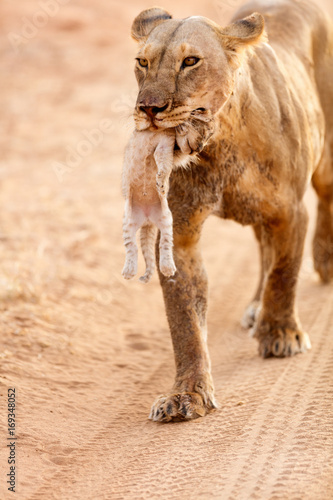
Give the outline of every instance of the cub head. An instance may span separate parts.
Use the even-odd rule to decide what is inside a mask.
[[[264,19],[260,14],[255,13],[224,28],[204,17],[195,16],[180,20],[174,18],[165,10],[158,8],[152,8],[142,12],[135,19],[132,26],[132,36],[140,44],[136,60],[135,72],[139,87],[139,92],[134,114],[137,129],[176,127],[188,119],[194,110],[207,111],[214,114],[224,105],[233,91],[235,72],[241,63],[242,55],[247,48],[261,42],[265,36],[264,31]]]

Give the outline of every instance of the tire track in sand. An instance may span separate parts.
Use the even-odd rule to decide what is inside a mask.
[[[303,440],[298,436],[305,424],[313,423],[310,416],[317,407],[315,395],[319,389],[323,389],[328,380],[328,373],[332,374],[332,351],[325,349],[326,345],[325,332],[328,332],[332,324],[332,312],[329,306],[332,302],[331,293],[321,308],[321,314],[316,314],[315,318],[316,330],[320,330],[322,334],[312,355],[305,356],[302,365],[302,372],[294,362],[285,368],[274,387],[270,390],[264,406],[268,406],[262,413],[260,408],[248,426],[248,433],[241,460],[237,460],[236,475],[234,470],[233,478],[228,475],[228,486],[223,489],[223,498],[229,499],[250,498],[262,498],[263,493],[266,498],[291,498],[293,473],[297,476],[295,461],[299,471],[310,473],[309,466],[314,457],[308,453],[312,446],[311,441],[313,434],[300,434]],[[329,461],[332,461],[332,449],[326,449],[325,453],[317,457],[319,470]],[[321,419],[326,417],[326,422],[320,424],[326,429],[325,440],[320,441],[322,447],[331,434],[328,418],[328,412],[326,415],[320,414]],[[300,499],[313,498],[303,483],[303,490],[295,493]],[[309,474],[309,481],[313,482],[316,477],[316,470],[312,469],[313,473]],[[302,459],[301,449],[307,450],[306,458]],[[314,424],[314,429],[318,423],[317,418]],[[284,466],[281,472],[281,462]],[[303,377],[298,378],[301,372]]]
[[[84,484],[85,498],[116,499],[177,498],[220,498],[224,499],[271,498],[300,498],[295,484],[302,484],[302,493],[306,492],[304,471],[308,472],[311,453],[302,459],[302,450],[307,448],[324,410],[328,415],[329,404],[323,409],[322,393],[317,393],[330,370],[330,351],[325,349],[325,332],[332,323],[331,313],[332,291],[328,288],[318,288],[302,320],[309,327],[314,349],[306,355],[284,360],[262,360],[258,358],[256,342],[245,338],[246,334],[235,325],[243,299],[247,294],[248,287],[244,286],[235,305],[235,292],[224,297],[222,312],[215,296],[210,311],[210,349],[212,357],[214,378],[221,409],[204,419],[171,425],[160,425],[147,421],[147,413],[153,398],[172,382],[170,363],[173,369],[172,352],[168,352],[152,366],[145,380],[137,380],[135,387],[120,396],[117,402],[117,414],[112,414],[113,406],[107,397],[103,409],[103,415],[110,415],[109,422],[98,422],[89,441],[70,455],[70,460],[59,467],[59,471],[46,479],[30,500],[51,499],[82,500],[82,484]],[[313,468],[312,488],[317,494],[316,498],[322,498],[324,488],[328,491],[330,464],[329,460],[326,470],[327,479],[322,486],[317,476],[318,468]],[[323,446],[327,445],[327,420],[319,425]],[[329,459],[327,452],[317,458],[318,466],[324,471],[323,463]],[[223,280],[222,293],[230,288],[229,276]],[[247,262],[237,272],[242,275]],[[317,395],[319,408],[313,408]],[[314,421],[308,412],[315,411]],[[298,460],[300,467],[292,466]],[[245,405],[238,405],[239,401],[244,401]],[[309,374],[312,378],[308,384]]]

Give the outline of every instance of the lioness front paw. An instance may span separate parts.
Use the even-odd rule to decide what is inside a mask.
[[[259,342],[259,353],[263,358],[267,358],[271,356],[280,357],[292,356],[298,353],[303,353],[310,349],[311,349],[311,344],[308,334],[295,327],[295,328],[274,326],[268,329],[266,324],[264,328],[255,327],[254,336]]]
[[[166,422],[193,419],[204,416],[213,409],[217,407],[214,398],[207,398],[205,402],[204,399],[200,394],[193,392],[185,392],[183,393],[178,393],[165,396],[160,396],[154,403],[150,411],[149,419],[160,422]]]

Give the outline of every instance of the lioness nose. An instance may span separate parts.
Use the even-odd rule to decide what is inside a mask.
[[[168,104],[165,104],[165,105],[161,107],[153,106],[139,106],[139,109],[143,111],[152,119],[153,119],[155,115],[166,110],[168,106]]]

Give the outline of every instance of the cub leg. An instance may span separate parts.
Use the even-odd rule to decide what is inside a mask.
[[[173,223],[172,214],[169,208],[167,203],[166,198],[161,198],[161,208],[160,217],[157,219],[156,224],[160,231],[159,252],[159,268],[161,272],[164,276],[172,276],[176,273],[176,268],[173,256]]]
[[[297,278],[301,262],[308,218],[304,205],[300,203],[296,209],[294,207],[287,211],[288,215],[273,226],[262,227],[262,242],[272,253],[273,258],[271,266],[268,272],[262,296],[262,305],[254,329],[254,336],[259,340],[259,353],[265,358],[271,356],[285,357],[293,355],[300,352],[304,352],[311,347],[308,335],[302,331],[295,310],[295,299]]]
[[[138,248],[136,242],[136,233],[138,229],[141,225],[144,219],[143,215],[139,212],[134,210],[129,200],[126,200],[125,205],[125,210],[123,224],[123,238],[126,250],[126,257],[124,266],[122,274],[125,279],[131,279],[136,275],[137,271],[138,252]]]
[[[323,283],[328,283],[333,277],[333,159],[327,143],[325,151],[321,162],[314,174],[312,178],[313,186],[318,196],[318,208],[316,229],[313,244],[314,267],[319,274]]]
[[[162,134],[159,143],[155,150],[154,154],[154,158],[157,166],[156,185],[158,192],[160,197],[166,197],[168,192],[169,186],[169,179],[173,166],[173,162],[175,139],[175,135]]]
[[[141,246],[146,265],[146,270],[144,275],[139,278],[141,282],[145,283],[149,282],[154,272],[155,266],[155,245],[157,233],[157,229],[152,223],[148,223],[142,227],[140,233]]]
[[[207,210],[190,215],[185,219],[180,207],[178,215],[173,212],[175,223],[174,255],[178,271],[172,279],[166,277],[159,273],[174,350],[176,369],[176,379],[173,387],[169,393],[159,396],[153,404],[149,419],[166,422],[181,419],[192,419],[204,415],[216,407],[207,343],[206,313],[207,309],[207,277],[203,265],[199,244],[201,229]],[[157,244],[157,255],[159,249]]]
[[[155,222],[161,233],[160,237],[159,252],[160,250],[159,265],[161,273],[166,276],[172,276],[176,273],[176,268],[173,257],[173,240],[172,215],[167,202],[167,196],[169,188],[169,179],[173,166],[173,160],[175,140],[175,135],[162,135],[159,143],[154,153],[154,157],[157,165],[158,170],[156,178],[156,184],[160,199],[160,209],[155,215]]]

